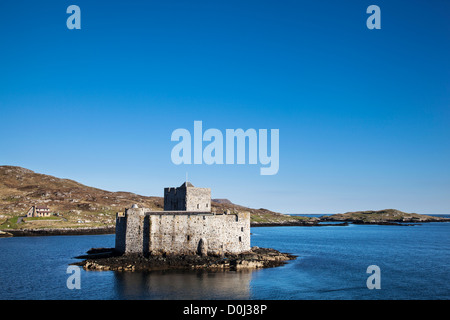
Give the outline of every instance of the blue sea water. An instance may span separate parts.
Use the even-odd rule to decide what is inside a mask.
[[[81,289],[71,289],[67,288],[67,280],[71,273],[67,273],[68,264],[79,261],[73,257],[83,254],[92,247],[113,247],[115,235],[26,237],[0,238],[0,299],[6,300],[35,299],[204,299],[263,299],[284,300],[323,299],[327,300],[418,299],[450,299],[450,223],[426,223],[412,226],[389,226],[367,225],[306,227],[262,227],[252,228],[252,246],[269,247],[296,255],[297,259],[277,268],[238,272],[162,272],[140,273],[104,271],[81,271],[80,277]],[[371,265],[377,265],[380,269],[381,289],[368,289],[366,283],[368,276],[367,267]]]

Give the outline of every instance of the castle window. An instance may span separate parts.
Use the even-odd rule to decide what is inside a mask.
[[[187,241],[190,241],[190,235],[187,235]]]
[[[206,204],[206,208],[208,208],[208,204]]]
[[[242,226],[241,228],[241,232],[245,231],[244,230]]]
[[[199,204],[197,204],[197,209],[199,209]]]
[[[239,236],[239,242],[242,242],[241,236]]]

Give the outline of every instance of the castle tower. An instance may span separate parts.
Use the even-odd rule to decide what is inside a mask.
[[[202,212],[211,212],[211,190],[208,188],[199,188],[195,187],[189,182],[184,182],[180,187],[176,188],[164,188],[164,211],[179,211]]]

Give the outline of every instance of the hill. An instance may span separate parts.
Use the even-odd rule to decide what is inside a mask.
[[[212,202],[215,202],[221,204],[225,203],[228,204],[234,204],[228,199],[211,199]]]
[[[87,186],[69,179],[63,179],[48,175],[36,173],[28,169],[12,166],[0,166],[0,229],[5,230],[29,228],[63,228],[102,227],[113,228],[115,224],[115,213],[123,211],[135,203],[142,207],[147,207],[153,210],[163,210],[163,197],[149,196],[144,196],[128,192],[113,192]],[[212,202],[212,212],[219,212],[228,211],[232,213],[236,212],[247,211],[251,213],[251,220],[253,224],[296,223],[309,220],[305,218],[292,217],[264,209],[254,209],[234,204],[226,199],[218,199]],[[32,205],[45,205],[58,215],[45,218],[25,218],[18,221],[17,217],[24,216]]]

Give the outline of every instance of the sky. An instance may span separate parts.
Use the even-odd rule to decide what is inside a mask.
[[[196,186],[211,188],[212,198],[226,198],[235,203],[254,208],[265,208],[284,213],[332,213],[393,208],[408,212],[450,215],[450,2],[446,0],[422,1],[378,0],[318,1],[232,1],[83,1],[18,1],[0,1],[0,165],[21,166],[37,172],[75,180],[86,185],[112,191],[127,191],[150,196],[162,196],[164,187],[181,185],[186,178]],[[202,121],[203,129],[215,128],[225,133],[226,129],[279,129],[279,172],[274,175],[260,175],[261,164],[186,164],[174,165],[170,153],[176,142],[171,141],[171,133],[180,127],[194,133],[194,121]],[[66,8],[74,3],[81,9],[81,29],[68,30]],[[381,29],[368,29],[366,8],[374,4],[381,8]]]

